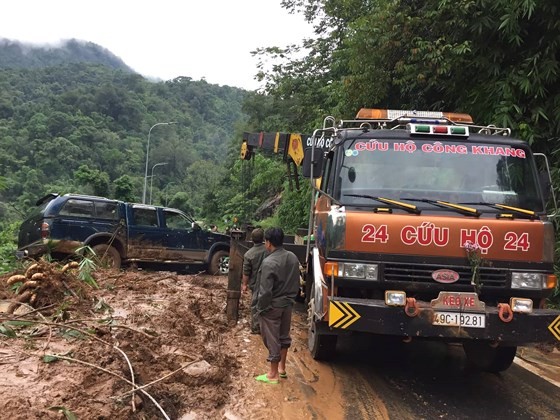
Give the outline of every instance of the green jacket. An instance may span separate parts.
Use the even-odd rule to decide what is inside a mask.
[[[248,276],[249,280],[248,285],[251,291],[255,290],[258,272],[265,257],[268,253],[264,244],[265,243],[256,243],[244,254],[243,265],[243,274]]]
[[[293,305],[298,294],[300,281],[300,274],[299,261],[295,254],[287,250],[282,247],[278,247],[263,260],[258,277],[258,289],[257,312],[261,313],[266,311],[272,307],[285,307]]]

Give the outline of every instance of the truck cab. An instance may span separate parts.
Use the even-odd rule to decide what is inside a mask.
[[[555,290],[557,281],[554,271],[554,228],[547,213],[546,200],[549,191],[541,180],[550,178],[539,173],[534,155],[526,142],[510,137],[510,129],[475,125],[467,114],[362,109],[355,119],[329,125],[335,119],[328,117],[324,126],[313,134],[304,162],[304,173],[316,180],[310,229],[315,234],[315,245],[309,250],[306,285],[310,312],[309,348],[316,359],[333,357],[338,335],[354,331],[396,336],[409,340],[419,338],[462,343],[469,359],[486,371],[502,371],[512,363],[517,345],[560,340],[560,312],[546,308],[546,300]]]
[[[17,253],[19,257],[37,258],[47,254],[56,259],[71,258],[86,246],[92,249],[103,265],[118,268],[127,264],[137,264],[165,266],[180,270],[189,266],[205,265],[210,274],[228,274],[229,236],[214,232],[202,230],[194,220],[179,209],[118,201],[102,197],[74,194],[59,195],[50,193],[36,202],[37,207],[20,226]]]

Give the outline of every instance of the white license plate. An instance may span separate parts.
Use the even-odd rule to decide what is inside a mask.
[[[485,315],[481,314],[466,313],[450,312],[434,312],[433,325],[444,326],[457,326],[471,328],[485,328]]]

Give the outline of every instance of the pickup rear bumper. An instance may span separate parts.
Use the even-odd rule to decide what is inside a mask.
[[[548,309],[534,309],[531,314],[519,313],[513,313],[513,317],[510,322],[505,322],[500,319],[498,308],[487,306],[484,310],[476,312],[483,315],[485,319],[485,328],[433,325],[436,310],[427,302],[417,302],[417,313],[414,317],[407,315],[404,307],[387,306],[383,300],[342,298],[329,298],[330,312],[330,328],[326,328],[326,323],[320,328],[326,333],[342,333],[346,331],[354,331],[396,336],[441,339],[445,341],[484,340],[499,342],[504,344],[517,345],[533,343],[554,343],[560,340],[560,311]]]
[[[62,254],[72,254],[80,247],[84,244],[78,241],[62,240],[44,240],[40,240],[21,248],[16,251],[16,257],[19,259],[26,257],[32,258],[36,258],[51,252],[54,252]]]

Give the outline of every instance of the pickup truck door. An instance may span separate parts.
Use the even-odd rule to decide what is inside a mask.
[[[199,228],[193,227],[193,221],[180,212],[172,209],[163,209],[162,213],[166,230],[166,234],[164,237],[164,248],[166,248],[166,253],[170,259],[180,262],[205,262],[208,247],[204,240],[205,233]]]
[[[168,256],[164,255],[163,238],[166,234],[162,230],[162,224],[158,217],[157,209],[153,206],[137,205],[132,205],[128,210],[128,260],[157,261],[166,260]]]

